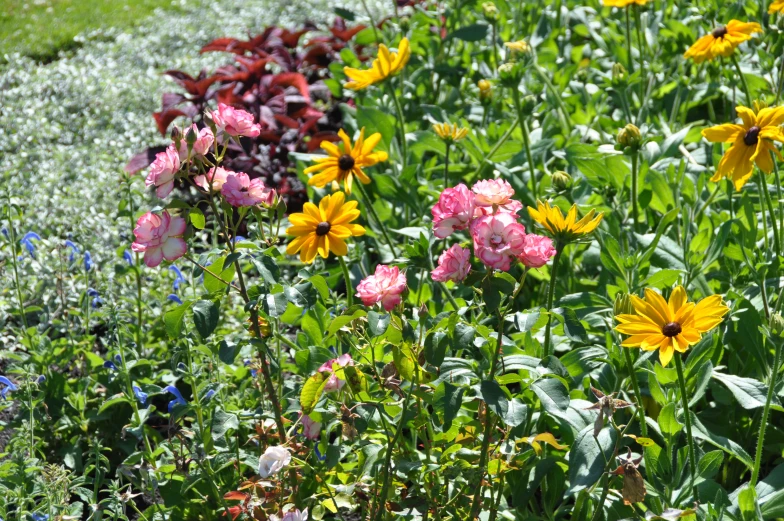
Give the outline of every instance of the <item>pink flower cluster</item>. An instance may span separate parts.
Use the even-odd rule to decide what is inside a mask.
[[[434,233],[438,238],[445,238],[459,230],[468,229],[472,236],[475,255],[489,268],[508,271],[514,258],[528,267],[535,268],[543,266],[555,255],[556,251],[550,238],[526,233],[524,225],[517,221],[517,214],[522,208],[522,204],[512,198],[516,192],[507,181],[494,179],[478,181],[470,190],[463,184],[444,190],[432,210]],[[457,282],[464,280],[470,271],[470,251],[454,244],[440,255],[437,268],[430,274],[434,280],[443,282],[449,280]]]
[[[402,300],[401,294],[406,290],[406,280],[405,273],[400,272],[399,268],[395,266],[378,265],[374,274],[367,277],[361,281],[357,288],[356,296],[360,298],[365,306],[372,306],[380,302],[382,306],[387,312],[393,310]]]
[[[170,262],[183,256],[187,251],[187,244],[182,237],[186,229],[186,222],[184,218],[170,215],[165,209],[160,215],[148,212],[140,217],[133,232],[135,237],[132,247],[133,252],[144,252],[143,260],[148,267],[157,267],[164,258]]]
[[[255,119],[252,114],[240,109],[236,109],[220,102],[217,110],[211,112],[210,116],[218,129],[219,133],[235,137],[243,136],[253,138],[258,137],[261,131],[261,125],[255,123]]]

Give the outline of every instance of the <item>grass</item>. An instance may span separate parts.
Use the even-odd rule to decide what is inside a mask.
[[[121,29],[133,26],[148,16],[157,8],[177,9],[178,3],[170,0],[0,0],[0,55],[12,52],[19,52],[44,63],[55,59],[60,51],[68,50],[81,45],[74,37],[84,32],[109,27]]]

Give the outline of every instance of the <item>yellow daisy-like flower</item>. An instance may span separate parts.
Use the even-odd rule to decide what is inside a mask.
[[[455,142],[463,139],[467,136],[469,129],[464,127],[458,127],[457,125],[453,125],[449,123],[436,123],[432,125],[434,131],[442,140],[450,142]]]
[[[768,13],[771,14],[784,12],[784,0],[776,0],[769,6]]]
[[[312,263],[315,259],[317,254],[326,259],[331,252],[338,256],[343,256],[347,254],[346,238],[364,235],[365,229],[360,225],[350,223],[360,216],[356,201],[345,202],[345,195],[340,191],[322,198],[318,207],[310,202],[305,203],[302,213],[290,214],[289,219],[293,226],[287,229],[286,233],[297,237],[288,244],[286,252],[291,256],[299,252],[301,261],[308,264]]]
[[[342,129],[337,133],[342,140],[343,149],[331,142],[323,141],[320,146],[327,152],[328,156],[315,159],[316,164],[304,169],[305,174],[318,173],[309,179],[308,184],[320,188],[329,183],[333,183],[333,189],[337,190],[339,183],[343,183],[347,194],[351,194],[354,175],[362,184],[370,184],[370,179],[362,169],[387,160],[388,154],[382,151],[372,152],[383,136],[379,133],[374,133],[366,139],[364,135],[366,129],[362,127],[359,138],[352,147],[350,139]]]
[[[737,106],[736,110],[743,124],[725,124],[703,129],[702,134],[708,141],[732,143],[731,147],[725,152],[711,181],[716,182],[725,177],[732,180],[736,190],[740,190],[752,175],[754,163],[765,173],[770,173],[774,167],[771,151],[781,158],[781,154],[775,146],[774,141],[784,142],[784,133],[780,126],[784,121],[784,107],[761,108],[757,112],[747,107]]]
[[[577,204],[572,205],[565,218],[558,206],[551,206],[549,202],[543,202],[537,199],[537,209],[528,206],[528,211],[531,218],[547,230],[558,242],[567,243],[580,238],[594,231],[603,219],[603,213],[596,214],[596,210],[592,209],[581,219],[577,221]]]
[[[621,8],[636,4],[641,6],[646,4],[650,0],[603,0],[603,5],[609,7],[616,7]]]
[[[380,44],[377,58],[373,60],[370,69],[363,70],[348,67],[344,67],[344,73],[352,80],[344,85],[347,89],[360,90],[368,87],[400,72],[407,63],[410,57],[410,48],[408,38],[403,38],[399,43],[397,52],[391,52],[384,44]]]
[[[646,288],[644,300],[632,294],[631,299],[636,314],[623,314],[615,316],[620,325],[615,327],[616,331],[630,336],[620,344],[625,347],[638,347],[650,351],[658,349],[661,365],[666,366],[671,360],[675,351],[683,353],[691,346],[701,339],[702,334],[706,333],[721,323],[729,308],[723,303],[721,295],[714,295],[703,299],[697,304],[688,301],[685,289],[681,286],[676,286],[667,302],[659,293]]]
[[[530,48],[529,44],[524,40],[519,40],[512,42],[506,42],[504,45],[513,51],[522,52],[527,52]]]
[[[747,23],[736,20],[732,20],[726,25],[715,29],[710,33],[705,35],[697,40],[684,54],[684,58],[692,58],[694,62],[699,64],[707,60],[711,60],[718,56],[726,57],[730,57],[736,48],[743,42],[752,38],[752,34],[763,32],[762,28],[759,23],[751,22]]]

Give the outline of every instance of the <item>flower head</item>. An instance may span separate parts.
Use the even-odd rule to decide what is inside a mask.
[[[142,405],[146,405],[148,398],[148,393],[144,392],[139,386],[135,385],[132,386],[132,387],[134,394],[136,398]]]
[[[324,392],[330,392],[339,390],[346,384],[345,380],[338,377],[336,373],[338,369],[348,366],[353,366],[354,362],[349,354],[344,354],[338,357],[327,361],[319,367],[318,372],[327,372],[331,374],[326,383],[324,388]]]
[[[163,198],[169,195],[174,186],[174,179],[181,166],[179,154],[173,143],[162,152],[159,152],[150,167],[149,173],[146,179],[146,186],[155,186],[157,197]]]
[[[3,385],[0,389],[0,396],[3,400],[7,400],[7,393],[13,391],[17,391],[18,388],[11,380],[4,376],[0,376],[0,385]]]
[[[526,266],[530,268],[538,268],[544,266],[557,252],[551,239],[548,237],[532,234],[526,235],[522,251],[517,258]]]
[[[768,13],[771,14],[784,12],[784,0],[774,0],[770,5],[768,9]]]
[[[387,160],[388,155],[385,151],[372,152],[383,136],[379,133],[375,133],[365,139],[365,131],[364,126],[360,132],[360,136],[353,146],[347,134],[342,129],[337,133],[342,140],[342,149],[330,141],[322,141],[321,146],[327,153],[327,157],[320,157],[315,159],[316,164],[304,169],[305,174],[317,173],[309,179],[308,184],[321,188],[332,182],[334,191],[339,188],[339,184],[343,183],[346,193],[351,194],[354,175],[362,184],[370,184],[370,179],[362,169]]]
[[[178,151],[180,161],[186,161],[189,155],[188,150],[188,141],[193,140],[191,151],[191,156],[197,157],[207,155],[214,142],[214,135],[212,131],[209,127],[205,127],[199,130],[195,123],[190,128],[184,131],[183,139],[180,140],[180,145]]]
[[[602,5],[609,7],[617,7],[621,8],[636,4],[639,5],[644,5],[650,0],[602,0]]]
[[[505,42],[504,45],[508,48],[513,51],[524,53],[529,51],[530,45],[524,40],[520,40],[516,41],[510,42]]]
[[[444,238],[449,236],[455,231],[467,228],[474,216],[475,202],[474,194],[462,183],[453,188],[447,188],[440,194],[438,202],[431,210],[433,220],[434,234],[439,238]]]
[[[179,305],[183,303],[179,296],[173,293],[166,296],[167,300],[174,302],[174,303]]]
[[[179,268],[175,265],[169,266],[169,270],[175,274],[175,279],[172,285],[174,291],[179,290],[180,286],[187,282]]]
[[[496,214],[483,216],[475,220],[471,226],[471,232],[474,242],[474,247],[476,255],[485,265],[493,269],[508,271],[511,266],[511,258],[521,255],[525,242],[525,227],[518,222],[513,214],[502,212]]]
[[[702,134],[708,141],[732,143],[731,147],[724,154],[711,181],[718,181],[725,177],[732,180],[737,191],[741,189],[752,175],[754,163],[766,173],[770,173],[774,166],[771,153],[775,153],[781,160],[781,154],[775,146],[774,141],[784,142],[784,133],[780,126],[784,121],[784,107],[762,108],[758,111],[739,105],[736,110],[742,121],[741,124],[725,124],[703,129]]]
[[[134,264],[134,260],[132,255],[130,251],[126,249],[123,253],[123,258],[126,262],[128,265],[133,266]]]
[[[94,266],[94,265],[91,254],[89,251],[85,251],[84,254],[83,260],[85,271],[90,271]]]
[[[386,311],[390,311],[401,302],[401,294],[406,290],[406,279],[405,274],[401,272],[397,266],[393,266],[377,265],[374,274],[367,277],[361,281],[357,288],[356,296],[360,298],[365,306],[372,306],[377,303],[381,303],[383,307]]]
[[[670,362],[675,351],[683,353],[692,345],[699,341],[702,335],[719,325],[729,309],[723,302],[720,295],[713,295],[705,298],[696,304],[688,301],[685,289],[677,285],[667,301],[658,293],[646,287],[644,299],[631,295],[632,304],[636,313],[616,315],[616,320],[620,323],[614,328],[619,332],[629,336],[620,344],[625,347],[638,347],[649,351],[658,349],[661,364],[665,366]]]
[[[254,116],[246,111],[232,107],[220,102],[217,110],[211,112],[210,116],[220,132],[236,137],[240,136],[244,136],[252,138],[258,137],[261,131],[261,126],[255,122]]]
[[[74,262],[75,258],[75,256],[81,253],[79,248],[74,242],[70,240],[66,240],[64,244],[66,245],[64,246],[68,248],[71,250],[69,254],[69,262]]]
[[[752,34],[763,32],[762,28],[759,23],[753,22],[746,23],[736,20],[731,20],[727,25],[718,27],[711,32],[698,39],[684,54],[684,58],[692,58],[695,63],[701,63],[707,60],[711,60],[719,56],[726,57],[730,57],[736,48],[743,42],[752,38]]]
[[[270,521],[306,521],[308,518],[308,510],[307,508],[302,511],[294,508],[286,512],[280,519],[278,516],[272,515],[270,517]]]
[[[168,403],[168,412],[171,413],[175,406],[179,405],[186,406],[189,404],[184,398],[178,389],[172,385],[167,385],[163,390],[175,396],[175,398]]]
[[[315,421],[308,415],[303,415],[302,418],[303,431],[303,435],[308,439],[313,440],[318,440],[320,437],[320,432],[322,427],[322,423]]]
[[[364,89],[399,73],[407,63],[410,57],[410,50],[408,38],[402,38],[398,46],[398,52],[391,52],[384,44],[380,44],[377,58],[373,60],[370,69],[362,70],[348,67],[344,67],[344,72],[352,81],[345,83],[345,88],[356,90]]]
[[[437,136],[446,142],[450,143],[459,141],[463,139],[467,136],[469,129],[465,127],[461,127],[448,123],[433,123],[433,129]]]
[[[227,172],[227,177],[221,188],[221,193],[229,204],[236,207],[248,207],[262,204],[269,206],[274,202],[276,195],[275,190],[266,187],[263,180],[259,178],[251,180],[246,173]]]
[[[41,237],[36,233],[29,230],[22,238],[19,243],[24,246],[31,258],[35,259],[35,247],[32,241],[40,241]]]
[[[187,250],[187,244],[182,237],[186,229],[186,222],[184,218],[170,215],[166,209],[159,215],[149,212],[140,217],[133,232],[135,237],[132,247],[133,252],[144,252],[144,263],[149,267],[157,267],[164,259],[172,261],[183,256]]]
[[[431,272],[431,276],[434,281],[441,282],[445,282],[449,280],[456,282],[462,282],[471,270],[471,251],[467,248],[463,248],[459,245],[455,244],[440,254],[438,261],[438,267]]]
[[[594,208],[581,219],[577,221],[577,204],[572,205],[565,218],[558,206],[551,206],[549,202],[537,201],[537,209],[527,207],[531,218],[548,231],[556,241],[567,243],[583,237],[592,232],[597,228],[603,217],[603,213],[597,214]]]
[[[499,179],[493,179],[489,180],[481,180],[475,183],[472,189],[475,195],[474,201],[477,208],[476,216],[485,215],[502,211],[515,214],[522,208],[522,204],[518,201],[511,199],[516,192],[507,181]]]
[[[291,454],[288,448],[277,446],[269,446],[259,459],[259,467],[258,472],[261,477],[266,479],[276,474],[291,462]]]
[[[290,256],[299,252],[301,261],[309,264],[313,262],[318,254],[326,259],[331,252],[338,256],[345,256],[348,250],[345,241],[348,237],[364,235],[365,229],[357,224],[350,223],[360,216],[356,201],[345,202],[345,195],[341,192],[336,192],[323,198],[317,206],[309,202],[305,203],[302,213],[291,214],[288,219],[293,225],[287,229],[286,233],[297,237],[289,243],[286,251]]]

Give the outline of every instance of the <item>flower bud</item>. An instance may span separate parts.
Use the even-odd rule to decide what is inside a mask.
[[[523,116],[531,116],[533,113],[537,103],[536,97],[532,95],[526,95],[520,100],[521,106],[520,108]]]
[[[500,79],[503,85],[510,88],[517,88],[522,78],[522,71],[516,62],[508,62],[501,65],[498,69]]]
[[[770,327],[773,335],[778,336],[784,336],[784,318],[778,313],[774,313],[770,319]]]
[[[624,66],[620,63],[613,63],[612,72],[612,84],[617,87],[626,85],[628,81],[628,73]]]
[[[766,108],[768,108],[768,104],[766,101],[762,100],[754,100],[753,102],[754,112],[757,113]]]
[[[554,190],[558,192],[562,192],[569,189],[571,187],[572,179],[568,173],[564,171],[555,171],[551,176],[551,184]]]
[[[268,320],[258,315],[258,329],[261,334],[262,338],[269,337],[272,331]],[[256,335],[256,330],[252,327],[252,323],[251,319],[248,319],[248,329],[251,335],[255,337]]]
[[[496,21],[498,17],[498,10],[493,2],[485,2],[482,4],[482,8],[485,19],[491,23]]]
[[[638,149],[642,142],[642,137],[639,128],[632,124],[627,124],[624,128],[620,129],[617,136],[617,143],[623,147],[630,147]]]
[[[492,86],[490,82],[486,79],[482,79],[477,82],[477,86],[479,90],[479,94],[480,100],[484,102],[492,100]]]
[[[410,27],[410,18],[407,16],[401,16],[399,20],[399,22],[400,28],[403,33],[407,33]]]
[[[626,293],[620,292],[616,295],[613,307],[613,311],[615,316],[623,314],[633,314],[634,310],[632,304],[630,295]]]

